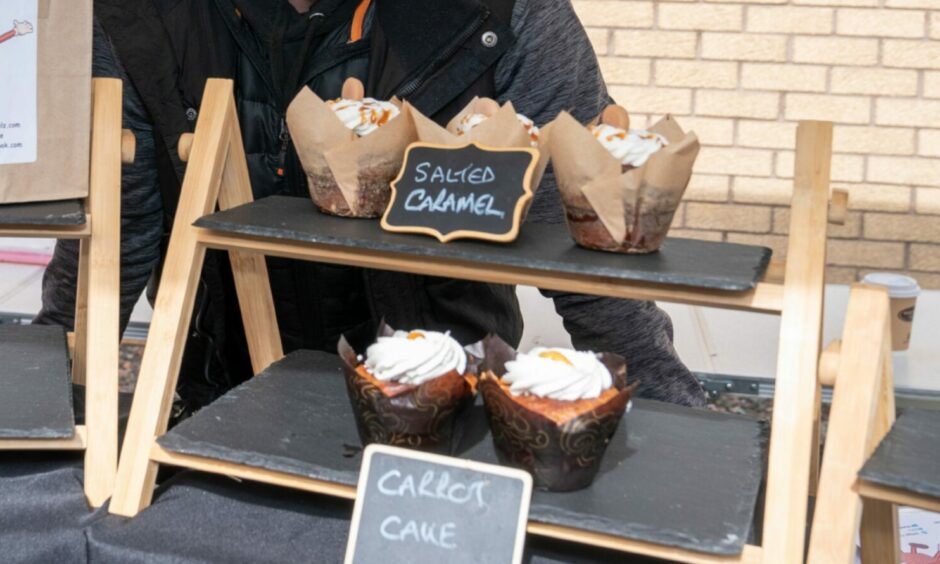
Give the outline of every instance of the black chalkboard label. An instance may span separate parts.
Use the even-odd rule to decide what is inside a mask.
[[[438,562],[450,564],[517,563],[521,561],[532,486],[531,476],[525,471],[383,445],[370,445],[365,451],[345,561],[349,564],[380,563],[384,564]]]
[[[429,234],[444,242],[460,238],[470,238],[509,243],[517,237],[523,214],[533,196],[531,181],[540,153],[533,148],[491,148],[473,143],[461,146],[450,146],[421,143],[414,143],[408,147],[400,174],[392,183],[392,198],[382,220],[382,227],[387,231]]]

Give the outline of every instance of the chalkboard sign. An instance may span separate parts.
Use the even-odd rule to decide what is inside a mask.
[[[473,143],[461,146],[448,146],[414,142],[407,150],[401,172],[392,183],[392,198],[382,220],[382,227],[387,231],[429,234],[444,242],[460,238],[470,238],[509,243],[516,238],[524,212],[533,196],[531,181],[540,153],[533,148],[491,148]]]
[[[524,471],[383,445],[370,445],[365,451],[346,556],[346,564],[444,562],[451,564],[504,563],[521,561],[532,486],[531,476]]]

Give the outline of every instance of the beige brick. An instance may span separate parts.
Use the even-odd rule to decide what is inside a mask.
[[[910,261],[909,268],[914,270],[927,271],[940,271],[940,246],[934,245],[912,244],[910,248]]]
[[[673,60],[658,60],[655,65],[655,81],[657,85],[716,88],[735,88],[737,84],[737,64],[730,62],[716,62]]]
[[[725,3],[748,4],[785,4],[790,0],[705,0],[705,2],[714,3]]]
[[[843,153],[910,155],[914,153],[914,130],[902,128],[837,125],[834,128],[833,148],[836,153]]]
[[[927,97],[940,98],[940,72],[934,71],[924,71],[924,84],[923,95]]]
[[[695,201],[707,201],[722,202],[727,201],[729,192],[730,181],[730,177],[723,175],[717,175],[695,174],[692,177],[689,185],[684,195],[684,200]]]
[[[930,14],[929,29],[929,37],[933,39],[940,39],[940,12],[934,12]]]
[[[745,233],[728,233],[727,238],[727,242],[767,247],[771,249],[773,253],[773,258],[781,259],[786,257],[788,238],[783,236],[767,234],[757,235]]]
[[[882,60],[884,65],[890,67],[924,68],[935,69],[940,69],[940,42],[928,42],[912,40],[885,40],[883,46]]]
[[[674,228],[669,231],[669,236],[673,237],[704,240],[709,241],[720,242],[723,240],[724,236],[723,232],[717,231],[686,229],[678,229]]]
[[[792,149],[795,144],[795,138],[796,124],[792,122],[772,122],[741,120],[738,123],[738,144],[747,147],[753,147],[787,149]]]
[[[785,117],[789,120],[820,120],[833,121],[839,123],[866,123],[870,122],[871,104],[870,98],[864,97],[836,96],[826,95],[799,94],[787,94],[785,100]]]
[[[610,33],[607,29],[593,28],[586,28],[587,34],[596,54],[601,55],[608,54],[610,41],[609,40]]]
[[[931,127],[940,127],[940,100],[922,100],[883,98],[876,101],[876,123],[883,125],[897,125]]]
[[[784,64],[766,64],[744,63],[742,67],[742,73],[741,86],[748,89],[814,92],[825,92],[827,80],[827,67],[819,66]]]
[[[719,230],[729,230],[749,232],[768,232],[771,227],[771,208],[763,206],[747,206],[689,202],[686,207],[685,226],[691,228]]]
[[[836,225],[832,224],[828,225],[827,234],[830,238],[857,239],[860,237],[862,230],[862,214],[858,212],[848,212],[844,225]],[[781,208],[775,208],[773,219],[773,233],[785,235],[789,233],[790,219],[790,207],[783,207]]]
[[[613,27],[640,28],[652,28],[654,21],[653,1],[638,1],[624,2],[616,0],[574,0],[572,3],[579,18],[584,26]]]
[[[924,156],[931,156],[940,157],[940,130],[925,130],[927,129],[919,131],[918,144],[918,154]]]
[[[836,29],[838,34],[871,37],[923,37],[925,29],[925,13],[907,10],[867,9],[854,9],[848,8],[838,10],[836,18]]]
[[[622,55],[634,57],[659,57],[694,58],[696,54],[697,39],[695,33],[682,31],[675,32],[663,31],[628,30],[619,30],[614,33],[614,52],[618,55]]]
[[[735,202],[747,203],[781,205],[789,205],[792,194],[792,180],[782,179],[738,176],[734,179],[733,198]]]
[[[872,267],[881,268],[904,268],[904,244],[880,242],[844,240],[837,240],[829,239],[827,246],[827,263],[835,265]]]
[[[677,123],[686,131],[690,131],[695,132],[702,144],[712,146],[728,146],[734,144],[734,120],[723,118],[689,117],[677,117]]]
[[[742,117],[765,119],[776,118],[779,113],[779,95],[775,93],[760,93],[710,90],[697,90],[696,95],[696,101],[695,110],[697,115],[713,116]]]
[[[618,57],[600,57],[598,60],[605,81],[610,84],[649,85],[651,77],[651,61],[648,59],[633,59]]]
[[[848,189],[849,193],[849,210],[856,210],[890,212],[907,212],[911,209],[912,188],[905,186],[882,184],[857,184],[833,183],[834,188]]]
[[[858,281],[858,270],[854,268],[849,267],[831,266],[827,266],[825,274],[825,282],[828,284],[834,284],[849,285]]]
[[[934,273],[928,273],[909,271],[906,273],[917,280],[921,288],[926,289],[940,289],[940,274]]]
[[[927,186],[934,187],[940,186],[940,159],[933,158],[870,156],[868,163],[868,180],[872,182]]]
[[[848,67],[836,67],[832,69],[831,82],[831,92],[835,93],[913,96],[917,94],[918,82],[917,71],[909,70]]]
[[[833,10],[829,8],[797,7],[786,6],[753,6],[748,8],[746,31],[777,33],[828,34],[832,33],[833,21]]]
[[[869,66],[878,63],[878,39],[868,39],[840,37],[822,37],[798,36],[793,38],[793,47],[792,58],[793,62],[845,65],[857,65]]]
[[[667,114],[665,113],[686,114],[691,113],[691,90],[670,88],[633,86],[611,86],[610,93],[613,98],[630,110],[643,113]]]
[[[742,26],[742,7],[737,5],[711,5],[705,4],[683,5],[667,3],[658,3],[658,25],[660,29],[695,30],[724,31],[733,31],[740,30]]]
[[[864,179],[864,157],[855,155],[842,155],[838,154],[833,156],[831,171],[831,177],[833,181],[842,182],[862,182]],[[794,153],[791,151],[779,151],[776,157],[776,176],[783,178],[792,178],[794,173]]]
[[[913,8],[936,9],[937,5],[936,0],[885,0],[885,6],[891,8]]]
[[[918,188],[916,191],[916,204],[915,208],[917,213],[926,214],[940,214],[940,189],[926,188]]]
[[[864,229],[864,238],[871,239],[935,243],[940,242],[940,221],[935,217],[927,215],[890,214],[868,213],[865,218]]]
[[[847,6],[872,7],[879,6],[879,0],[792,0],[792,4],[799,5],[824,6],[840,7]]]
[[[723,174],[757,176],[769,176],[772,170],[772,152],[767,150],[735,148],[707,147],[702,148],[695,164],[694,170],[698,173]]]
[[[715,33],[703,32],[702,37],[702,45],[701,56],[705,59],[744,61],[785,61],[787,56],[786,36],[772,35],[729,33]]]

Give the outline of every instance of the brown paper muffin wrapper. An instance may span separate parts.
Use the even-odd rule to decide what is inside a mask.
[[[474,390],[464,375],[452,372],[424,383],[407,392],[391,397],[357,372],[357,367],[361,364],[358,355],[343,336],[339,343],[338,352],[342,360],[348,395],[351,402],[360,438],[364,446],[373,443],[392,445],[446,454],[451,452],[459,438],[455,432],[459,418],[474,401]],[[395,332],[383,323],[379,330],[379,336],[390,336]]]
[[[458,125],[465,115],[477,113],[476,106],[480,99],[476,97],[448,123],[446,127],[442,127],[412,107],[411,113],[415,125],[417,137],[420,142],[449,146],[459,146],[474,142],[485,147],[504,148],[508,147],[533,148],[532,140],[526,129],[517,118],[516,111],[510,101],[506,102],[497,112],[482,123],[465,134],[458,134]],[[539,141],[534,148],[539,149],[539,160],[533,173],[531,185],[534,194],[537,190],[548,163],[548,152],[542,148],[543,137],[539,135]]]
[[[515,358],[517,353],[512,347],[497,337],[491,335],[484,342],[485,357],[481,365],[481,377],[479,389],[482,394],[496,449],[502,463],[524,469],[532,474],[535,487],[551,491],[572,491],[582,489],[590,485],[598,472],[603,455],[620,422],[638,382],[627,385],[626,362],[622,357],[612,354],[601,354],[601,359],[613,376],[614,385],[620,392],[605,403],[559,424],[545,415],[526,408],[515,401],[497,382],[506,372],[505,363]]]
[[[565,209],[568,226],[575,241],[583,247],[605,251],[627,253],[647,253],[657,251],[666,237],[679,204],[690,180],[694,163],[700,148],[698,139],[694,133],[685,133],[671,116],[666,116],[648,130],[664,136],[670,144],[651,156],[643,166],[627,170],[596,140],[591,132],[566,112],[562,112],[554,121],[543,129],[545,148],[552,160],[554,172]]]
[[[309,88],[305,87],[290,104],[287,113],[287,123],[301,162],[307,175],[311,197],[320,210],[326,213],[348,217],[373,218],[383,214],[391,197],[390,183],[400,171],[406,147],[417,139],[411,114],[413,108],[406,102],[391,101],[401,106],[399,115],[367,136],[360,137],[343,124],[332,109]]]

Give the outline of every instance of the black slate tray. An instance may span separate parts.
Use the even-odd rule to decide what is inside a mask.
[[[535,492],[529,519],[600,533],[715,554],[739,554],[749,537],[762,475],[764,452],[761,423],[750,419],[638,400],[618,431],[609,448],[596,481],[589,489],[571,493]],[[227,461],[352,486],[356,486],[361,462],[361,448],[337,356],[302,350],[271,366],[265,373],[236,388],[159,439],[159,444],[169,451]],[[496,464],[497,458],[486,429],[481,405],[470,414],[459,456]]]
[[[62,439],[73,437],[75,424],[73,415],[71,378],[65,330],[61,327],[47,326],[24,326],[0,323],[0,439]]]
[[[35,226],[66,226],[81,225],[85,223],[85,215],[82,203],[78,200],[64,200],[47,202],[0,205],[0,225]]]
[[[274,196],[201,218],[194,225],[222,232],[335,247],[368,250],[424,257],[533,269],[547,273],[582,274],[611,279],[687,286],[713,290],[744,291],[754,288],[766,271],[771,255],[770,248],[676,238],[667,239],[660,252],[647,255],[625,255],[588,250],[575,246],[565,225],[524,224],[515,243],[503,244],[469,241],[457,241],[445,244],[426,236],[388,233],[382,230],[378,221],[340,218],[319,213],[308,199]]]
[[[897,488],[910,492],[940,498],[940,411],[908,410],[897,421],[859,473],[862,479],[880,485]]]

